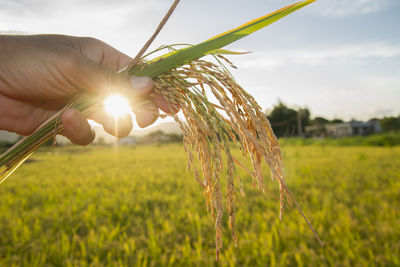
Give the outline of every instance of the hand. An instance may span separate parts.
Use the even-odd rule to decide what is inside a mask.
[[[130,78],[124,74],[118,74],[117,71],[130,64],[131,58],[101,41],[93,38],[56,35],[33,35],[31,36],[0,36],[0,129],[14,132],[23,135],[27,135],[31,133],[42,123],[59,110],[78,92],[85,90],[92,92],[118,91],[132,99],[148,97],[152,90],[153,81],[147,77],[134,77]],[[61,119],[65,130],[63,134],[75,144],[86,145],[93,141],[95,136],[94,132],[84,116],[76,109],[68,109],[63,112]],[[132,129],[132,119],[129,115],[119,118],[117,124],[114,118],[106,114],[102,109],[94,112],[90,118],[101,124],[108,133],[121,137],[128,135]],[[141,127],[145,127],[155,122],[159,114],[159,108],[166,112],[170,112],[168,105],[161,96],[155,94],[145,106],[135,110],[137,123]]]

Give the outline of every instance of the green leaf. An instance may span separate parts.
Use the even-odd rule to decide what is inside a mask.
[[[207,54],[220,55],[239,55],[251,53],[247,51],[243,52],[239,52],[223,49],[215,49],[217,50],[213,50],[207,53]]]
[[[150,62],[154,62],[163,58],[167,58],[173,54],[177,53],[181,50],[175,49],[176,46],[180,46],[183,45],[187,47],[192,47],[195,45],[187,44],[176,44],[172,45],[164,45],[153,51],[152,51],[144,56],[143,57],[145,58],[152,54],[168,48],[176,50],[172,51],[157,57],[150,61]],[[239,55],[246,54],[251,53],[246,51],[244,52],[240,52],[232,51],[224,49],[216,49],[206,53],[206,54],[219,55]]]
[[[152,61],[143,68],[132,68],[128,73],[132,75],[155,77],[168,71],[184,64],[200,58],[210,53],[244,37],[273,23],[274,22],[305,6],[317,0],[305,0],[292,4],[274,12],[251,21],[236,28],[216,36],[202,43],[175,51],[171,52]]]

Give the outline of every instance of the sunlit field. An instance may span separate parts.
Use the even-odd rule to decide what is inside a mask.
[[[245,185],[246,198],[238,197],[237,231],[239,239],[239,247],[235,248],[225,219],[224,244],[219,264],[215,264],[214,226],[206,209],[202,190],[190,173],[186,171],[186,157],[180,144],[129,148],[93,147],[85,148],[73,147],[39,151],[13,175],[0,186],[0,266],[84,266],[88,265],[97,266],[213,266],[310,266],[333,265],[337,266],[400,265],[400,147],[385,148],[369,147],[349,147],[287,146],[283,147],[288,185],[326,245],[320,247],[298,212],[293,208],[287,209],[282,221],[278,220],[279,202],[271,196],[252,189],[250,177],[241,171]],[[277,184],[268,182],[271,190],[277,194]]]

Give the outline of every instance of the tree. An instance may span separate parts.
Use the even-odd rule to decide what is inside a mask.
[[[304,127],[309,124],[310,113],[308,109],[304,108],[297,110],[287,107],[283,102],[279,101],[277,105],[275,105],[271,112],[267,115],[276,136],[280,137],[285,136],[295,136],[300,134],[304,132]],[[300,131],[298,130],[300,126]]]
[[[329,123],[330,121],[328,119],[321,117],[316,117],[310,121],[310,125],[324,125]]]
[[[386,117],[382,119],[381,118],[380,123],[381,127],[384,133],[385,132],[396,131],[400,131],[400,117]]]
[[[344,121],[341,119],[336,118],[332,120],[329,122],[333,124],[343,123]]]

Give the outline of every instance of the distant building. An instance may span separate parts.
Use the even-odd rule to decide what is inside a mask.
[[[322,125],[314,125],[306,126],[305,129],[305,133],[306,137],[312,137],[316,138],[321,137],[326,137],[327,133],[326,132],[326,125],[324,124]]]
[[[309,137],[327,137],[327,136],[335,138],[360,135],[363,136],[382,132],[379,122],[376,118],[367,122],[357,121],[353,120],[348,122],[333,124],[316,125],[306,126],[305,128],[306,136]]]
[[[150,143],[158,143],[169,142],[170,140],[170,136],[166,134],[162,131],[161,130],[157,130],[157,131],[149,133],[148,135],[142,137],[141,139],[141,143],[147,144]]]
[[[375,120],[366,122],[358,121],[353,120],[353,121],[343,123],[327,125],[326,126],[327,135],[335,138],[340,137],[352,136],[359,135],[363,136],[381,132],[381,129],[378,121]]]
[[[119,145],[134,146],[138,144],[140,140],[139,139],[138,137],[134,136],[129,136],[122,138],[118,140]]]

